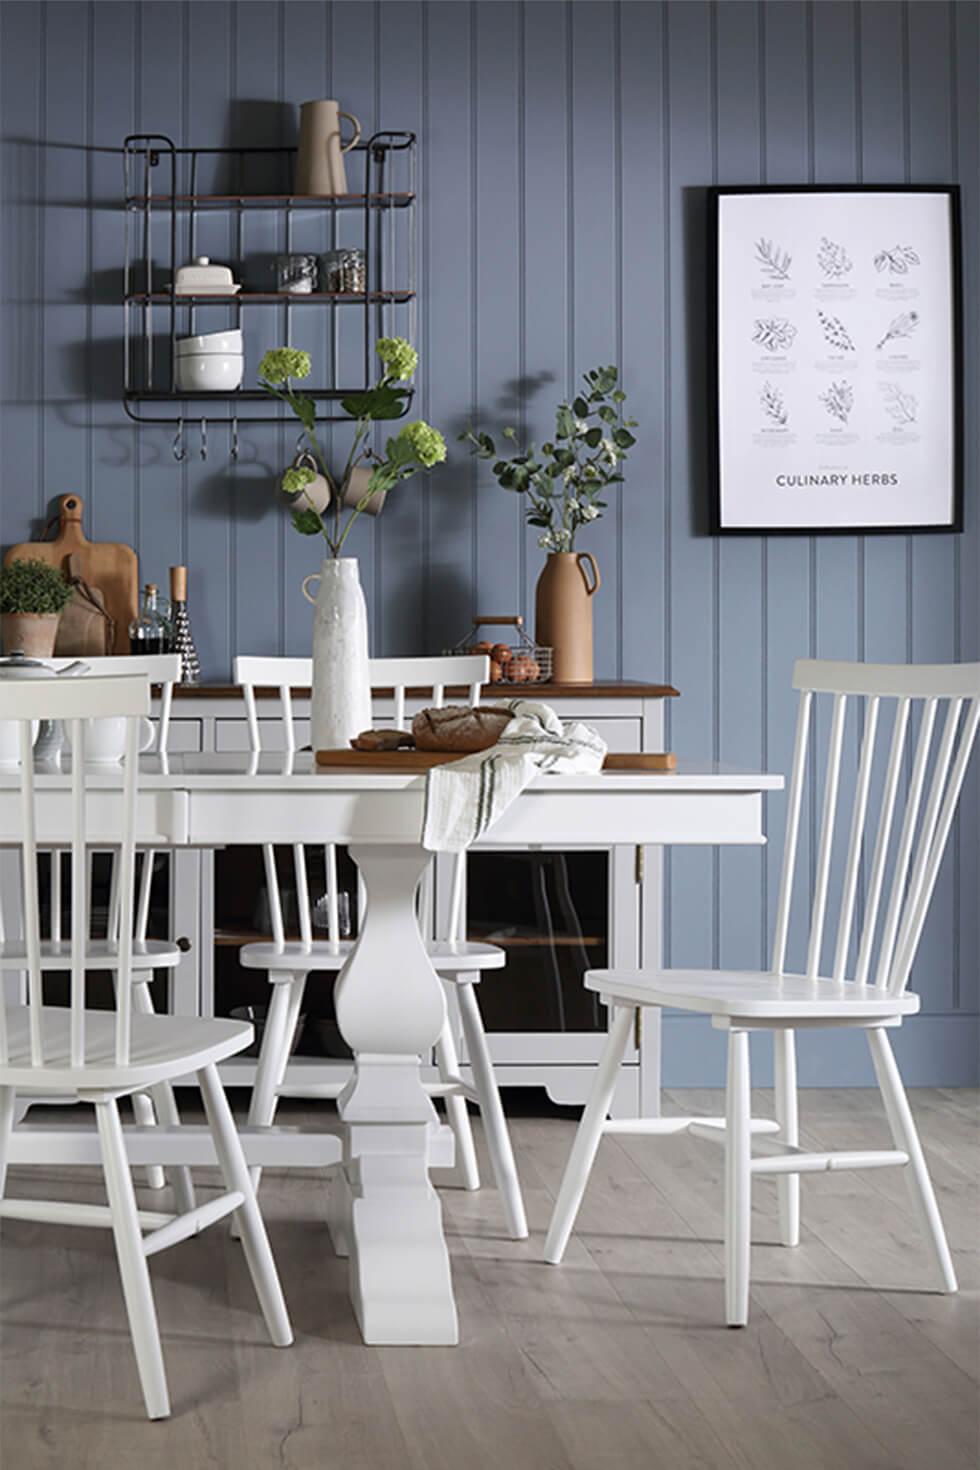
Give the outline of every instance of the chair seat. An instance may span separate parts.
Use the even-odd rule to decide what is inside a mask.
[[[920,1009],[919,996],[908,992],[897,998],[877,988],[789,974],[778,977],[767,971],[672,970],[648,972],[612,969],[587,971],[585,986],[620,1004],[667,1006],[715,1015],[764,1021],[793,1020],[870,1020],[914,1014]]]
[[[122,1067],[115,1062],[116,1015],[114,1011],[85,1011],[85,1064],[84,1068],[70,1065],[70,1011],[64,1007],[44,1006],[41,1010],[44,1053],[43,1071],[30,1065],[29,1007],[19,1006],[7,1008],[9,1064],[0,1064],[0,1085],[24,1089],[42,1089],[44,1093],[98,1091],[103,1090],[127,1092],[196,1071],[211,1064],[221,1062],[248,1047],[255,1037],[251,1023],[224,1019],[132,1014],[130,1062]]]
[[[353,947],[353,941],[343,940],[336,949],[326,941],[314,941],[310,947],[298,941],[287,942],[281,949],[272,943],[260,942],[245,945],[239,952],[239,961],[243,968],[285,972],[338,971],[346,961]],[[506,957],[504,951],[496,946],[476,942],[443,940],[429,942],[425,948],[436,972],[446,975],[504,967]]]
[[[181,959],[181,952],[175,944],[165,941],[146,940],[132,942],[133,970],[145,970],[176,967]],[[117,941],[87,941],[85,959],[85,970],[111,970],[118,967],[119,947]],[[41,969],[66,970],[71,966],[71,945],[69,940],[56,941],[44,940],[41,945]],[[22,940],[0,942],[0,971],[22,970],[27,968],[26,950]]]

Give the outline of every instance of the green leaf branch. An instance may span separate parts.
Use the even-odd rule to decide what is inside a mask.
[[[562,402],[556,408],[554,439],[543,443],[539,451],[533,443],[521,446],[515,428],[506,426],[500,433],[516,450],[509,457],[499,456],[495,440],[487,432],[470,428],[458,436],[477,458],[492,462],[492,471],[503,489],[527,496],[526,523],[540,529],[539,546],[550,552],[574,552],[576,536],[581,527],[599,519],[607,507],[606,492],[624,482],[623,465],[636,440],[631,430],[638,426],[636,420],[624,416],[626,395],[618,385],[618,369],[608,365],[583,374],[583,388],[570,403]]]

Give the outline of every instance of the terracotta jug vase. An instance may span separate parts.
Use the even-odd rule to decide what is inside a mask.
[[[325,99],[303,102],[300,108],[300,126],[296,169],[295,192],[296,196],[317,195],[340,195],[348,193],[343,154],[355,146],[362,133],[357,118],[339,109],[338,101]],[[354,134],[346,144],[341,139],[341,119],[347,119],[353,126]]]
[[[552,678],[557,682],[591,682],[593,677],[593,628],[592,599],[601,584],[600,573],[594,557],[590,552],[549,553],[537,583],[535,636],[537,643],[553,648]],[[591,572],[591,583],[586,571],[586,565]]]

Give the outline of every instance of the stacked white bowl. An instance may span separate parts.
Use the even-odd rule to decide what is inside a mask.
[[[176,385],[179,391],[191,393],[206,392],[232,392],[240,387],[244,372],[243,338],[241,328],[181,338],[176,341]]]

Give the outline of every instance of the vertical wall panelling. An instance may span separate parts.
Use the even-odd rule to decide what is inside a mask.
[[[517,427],[538,445],[554,434],[554,405],[564,394],[569,353],[567,304],[570,290],[565,244],[569,230],[570,138],[568,60],[571,7],[561,4],[523,6],[523,104],[522,127],[524,146],[522,209],[521,354],[519,371],[525,382],[524,395],[515,395],[504,412],[517,420]],[[534,587],[544,554],[537,548],[538,528],[524,527],[525,566],[522,608],[533,619]]]
[[[671,399],[668,431],[671,437],[670,526],[669,538],[670,616],[669,678],[684,692],[671,711],[672,747],[711,758],[714,728],[715,548],[705,529],[708,448],[703,418],[696,407],[705,395],[706,269],[705,188],[714,182],[713,7],[692,3],[667,8],[667,39],[670,86],[670,241]],[[668,878],[671,905],[666,937],[666,962],[678,966],[710,963],[714,952],[716,915],[712,852],[700,848],[677,849],[669,855]]]
[[[476,524],[475,509],[476,463],[454,439],[470,422],[473,414],[474,317],[471,309],[475,229],[472,204],[473,98],[472,52],[474,15],[470,7],[443,0],[427,8],[426,64],[427,84],[427,134],[423,140],[426,185],[423,205],[425,225],[421,289],[423,376],[429,415],[448,437],[448,463],[433,474],[426,490],[429,514],[427,626],[424,631],[424,649],[434,652],[463,636],[473,611],[472,574]]]
[[[974,761],[965,786],[956,839],[959,868],[959,879],[952,960],[953,979],[952,1000],[954,1010],[976,1013],[980,999],[980,906],[975,901],[980,885],[980,762]],[[954,164],[956,175],[964,180],[980,180],[980,129],[977,118],[977,78],[980,74],[980,7],[953,5],[953,50],[955,81],[953,104],[955,109]],[[980,658],[980,524],[976,492],[980,468],[980,432],[972,417],[968,417],[964,448],[965,484],[973,490],[966,498],[965,529],[958,550],[958,594],[960,605],[959,656],[964,659]],[[976,242],[980,236],[980,199],[976,188],[964,188],[961,198],[965,242],[969,242],[963,253],[965,323],[980,321],[980,275]],[[980,391],[976,347],[964,354],[964,394],[967,405],[976,405]]]
[[[118,0],[0,5],[0,117],[2,121],[0,542],[37,533],[56,494],[74,488],[89,500],[89,534],[136,544],[143,578],[164,582],[168,563],[188,561],[196,631],[208,679],[225,680],[236,651],[306,653],[312,615],[298,584],[320,564],[321,543],[292,533],[275,488],[298,437],[291,418],[240,432],[240,463],[229,464],[229,433],[215,425],[202,463],[199,424],[185,424],[189,460],[175,464],[171,428],[133,428],[120,406],[121,140],[130,129],[163,131],[181,145],[294,142],[300,101],[336,96],[365,129],[410,128],[419,132],[421,373],[412,414],[438,424],[450,443],[448,464],[394,492],[381,518],[363,518],[347,546],[360,560],[375,654],[436,651],[461,635],[474,611],[531,612],[542,555],[514,497],[455,440],[466,424],[517,425],[539,444],[553,429],[553,404],[596,362],[619,361],[640,440],[606,519],[580,542],[600,559],[604,584],[595,607],[598,675],[672,679],[683,692],[670,710],[670,744],[684,754],[788,770],[796,708],[790,673],[799,654],[886,660],[980,658],[976,341],[966,353],[966,529],[963,536],[712,538],[706,533],[705,188],[717,183],[961,182],[965,316],[976,334],[979,242],[978,7],[955,0],[628,0],[247,0]],[[975,1066],[980,950],[978,892],[980,773],[974,768],[915,976],[928,1016],[896,1037],[911,1078],[941,1080]],[[673,963],[755,964],[768,952],[786,800],[768,802],[769,848],[758,851],[675,850],[668,863],[667,959]],[[270,284],[274,253],[358,244],[360,214],[306,211],[293,216],[212,212],[200,220],[194,248],[234,265],[253,289]],[[360,372],[361,326],[349,308],[292,307],[288,339],[312,352],[316,378],[341,382]],[[264,348],[287,339],[286,310],[273,305],[243,310],[248,384]],[[815,842],[819,795],[804,810],[796,920],[800,922]],[[675,1058],[689,1080],[707,1055],[698,1028],[675,1023]],[[288,172],[253,159],[242,188],[288,188]],[[348,428],[323,429],[329,462],[339,471],[351,442]],[[817,1039],[802,1048],[804,1079],[829,1077]],[[860,729],[850,729],[841,801],[849,799]],[[198,331],[225,324],[227,307],[197,309]],[[210,164],[198,183],[203,192],[223,183]],[[828,726],[818,723],[813,752],[823,754]],[[192,249],[184,216],[177,253]]]
[[[520,9],[509,0],[475,7],[476,196],[475,201],[476,299],[473,303],[477,360],[477,412],[481,423],[500,424],[502,414],[509,413],[519,366],[519,275],[521,267],[518,192],[519,174],[517,158],[519,76],[518,71]],[[500,490],[487,465],[481,461],[476,502],[476,580],[474,613],[518,611],[521,596],[518,545],[523,536],[520,497]]]

